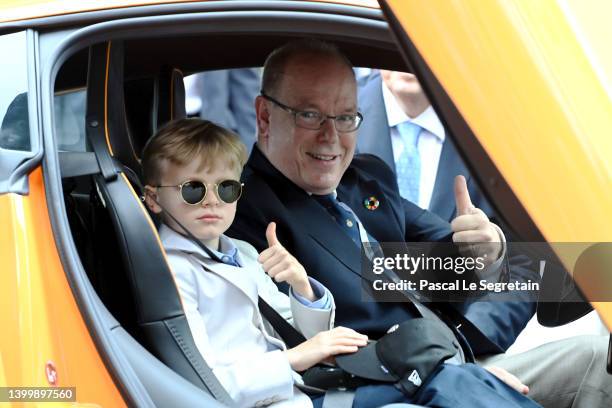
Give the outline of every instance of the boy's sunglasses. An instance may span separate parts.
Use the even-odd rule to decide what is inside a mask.
[[[207,192],[207,185],[201,181],[193,180],[189,180],[177,185],[159,185],[158,188],[165,187],[178,187],[182,198],[185,203],[191,205],[198,205],[205,199]],[[215,186],[217,197],[222,201],[229,204],[238,200],[241,196],[243,183],[236,180],[225,180],[218,183],[210,183]]]

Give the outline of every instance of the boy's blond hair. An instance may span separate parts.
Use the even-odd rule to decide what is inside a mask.
[[[239,176],[247,158],[247,152],[246,147],[235,133],[209,121],[191,118],[172,121],[163,126],[146,144],[143,151],[142,164],[145,183],[152,186],[159,185],[164,171],[163,165],[166,161],[179,166],[184,166],[197,159],[201,160],[202,169],[224,166],[235,170]]]

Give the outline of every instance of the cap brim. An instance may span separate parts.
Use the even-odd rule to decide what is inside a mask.
[[[376,341],[369,341],[368,345],[359,349],[357,352],[348,354],[339,355],[335,357],[337,365],[347,372],[360,377],[373,380],[388,382],[395,382],[398,380],[383,366],[378,357],[376,351]]]

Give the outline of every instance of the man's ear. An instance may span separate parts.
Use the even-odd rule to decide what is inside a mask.
[[[162,212],[161,207],[155,201],[158,200],[157,193],[157,188],[153,187],[149,185],[145,185],[144,190],[144,194],[145,202],[147,206],[153,213],[158,214]]]
[[[258,143],[264,143],[267,141],[269,132],[269,118],[270,116],[267,102],[264,97],[260,95],[255,98],[255,107],[257,123]]]

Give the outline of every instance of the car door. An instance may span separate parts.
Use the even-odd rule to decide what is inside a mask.
[[[606,273],[612,266],[612,246],[603,243],[612,241],[612,139],[609,134],[612,127],[612,53],[602,40],[612,35],[612,28],[603,16],[610,16],[612,5],[600,1],[596,8],[579,1],[549,2],[470,1],[466,2],[380,0],[381,6],[406,60],[413,66],[430,98],[491,201],[523,241],[547,241],[568,270],[574,270],[574,279],[588,299],[593,303],[608,326],[612,328],[612,303],[606,303],[612,295],[612,283]],[[576,272],[576,263],[590,267]]]

